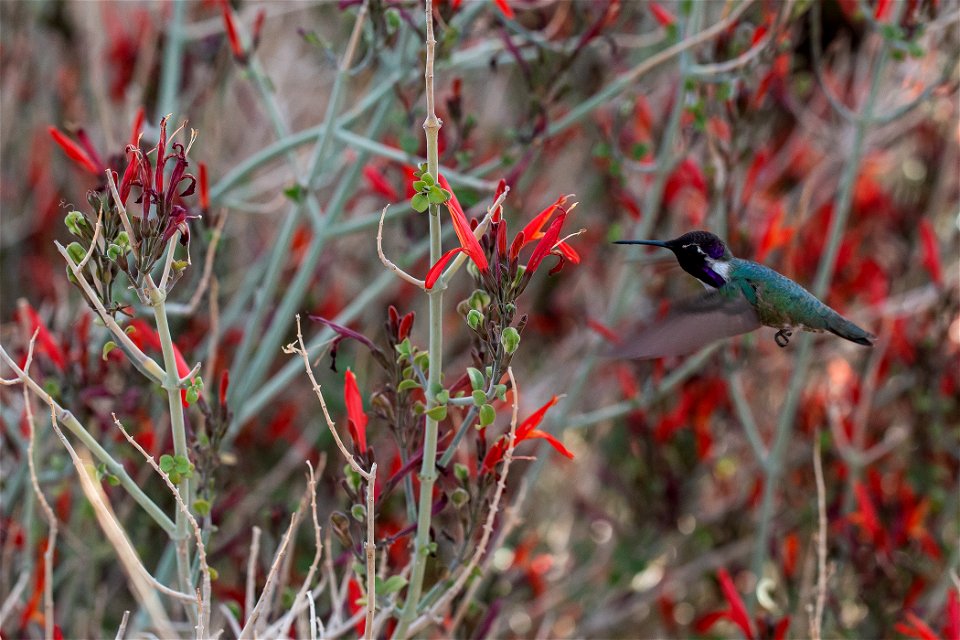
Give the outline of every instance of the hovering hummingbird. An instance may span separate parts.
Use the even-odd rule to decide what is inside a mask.
[[[673,251],[681,267],[704,284],[708,291],[696,297],[675,304],[667,316],[628,340],[616,350],[615,356],[631,358],[653,358],[690,353],[716,340],[752,331],[764,325],[778,329],[774,339],[779,347],[786,347],[794,329],[816,332],[828,331],[860,345],[871,346],[875,337],[839,314],[798,284],[774,270],[755,262],[734,257],[720,238],[706,231],[692,231],[670,241],[644,240],[623,240],[615,243],[657,246]]]

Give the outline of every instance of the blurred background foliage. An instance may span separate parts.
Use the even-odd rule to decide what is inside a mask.
[[[957,632],[958,505],[960,302],[958,298],[958,3],[946,0],[705,2],[462,1],[437,3],[437,111],[442,120],[440,161],[464,206],[480,213],[501,177],[511,186],[503,214],[515,230],[564,193],[580,201],[568,222],[582,261],[532,283],[521,311],[530,315],[514,364],[526,416],[555,394],[566,394],[544,423],[577,457],[568,461],[544,446],[514,466],[508,503],[519,523],[495,551],[463,633],[490,637],[694,637],[807,635],[816,574],[817,498],[812,459],[815,438],[823,445],[830,572],[823,631],[829,637],[948,636]],[[381,341],[387,305],[421,314],[412,338],[426,345],[426,298],[385,272],[374,247],[380,207],[392,202],[383,239],[387,252],[418,278],[429,268],[422,246],[428,222],[408,206],[411,174],[423,153],[423,11],[417,2],[372,0],[356,57],[340,80],[344,93],[332,141],[309,188],[304,181],[359,2],[231,2],[245,34],[241,51],[231,50],[220,2],[7,2],[0,4],[0,250],[2,343],[24,353],[25,299],[50,330],[66,362],[41,352],[34,373],[117,455],[141,469],[110,425],[114,410],[152,453],[168,451],[164,397],[141,383],[120,358],[100,359],[103,335],[68,282],[52,240],[70,240],[62,220],[101,179],[73,165],[47,131],[84,132],[107,163],[122,154],[140,107],[151,146],[163,114],[200,131],[190,159],[207,165],[210,203],[193,227],[192,267],[175,292],[172,312],[187,310],[218,222],[228,214],[212,270],[214,285],[198,306],[173,318],[174,338],[190,363],[200,360],[209,394],[229,368],[232,424],[214,465],[211,558],[216,598],[242,603],[250,526],[264,528],[264,548],[273,548],[299,498],[300,463],[332,445],[301,368],[278,348],[293,339],[293,312],[322,314]],[[870,351],[830,337],[816,338],[802,363],[795,342],[780,350],[767,329],[684,359],[632,362],[598,357],[608,342],[697,287],[688,276],[652,254],[610,245],[617,238],[671,238],[699,227],[725,237],[736,256],[757,259],[811,288],[824,261],[834,257],[826,302],[879,336]],[[64,450],[40,419],[39,478],[64,527],[55,571],[56,621],[67,637],[110,634],[133,601],[81,494]],[[44,531],[25,474],[20,393],[4,390],[0,594],[9,594],[22,573],[38,571]],[[452,381],[470,364],[470,333],[455,306],[474,289],[464,272],[447,295],[445,366]],[[122,493],[109,489],[128,531],[150,567],[160,558],[154,527]],[[42,627],[37,580],[32,578],[3,633],[35,637]],[[336,368],[353,367],[368,405],[382,381],[366,352],[344,342]],[[320,477],[320,516],[347,508],[338,461]],[[322,358],[318,368],[335,416],[343,416],[342,379]],[[373,418],[366,434],[386,467],[394,457],[382,421]],[[400,508],[380,513],[383,535],[406,525]],[[292,569],[301,576],[313,553],[305,536]],[[729,576],[751,613],[740,618],[723,575]],[[783,409],[794,386],[796,409]]]

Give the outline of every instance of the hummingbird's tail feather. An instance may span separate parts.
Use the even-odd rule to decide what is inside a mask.
[[[828,331],[838,336],[858,344],[866,346],[872,346],[876,337],[852,322],[839,315],[831,321],[827,327]]]

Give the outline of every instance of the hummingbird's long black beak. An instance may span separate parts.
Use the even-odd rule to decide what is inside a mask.
[[[661,247],[666,248],[671,248],[668,242],[655,240],[622,240],[618,241],[614,241],[615,244],[630,245],[645,245]]]

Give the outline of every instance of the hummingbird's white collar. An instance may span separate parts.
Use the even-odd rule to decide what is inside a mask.
[[[717,260],[707,257],[705,261],[708,267],[711,269],[726,281],[730,280],[729,274],[730,272],[730,262],[723,260]]]

